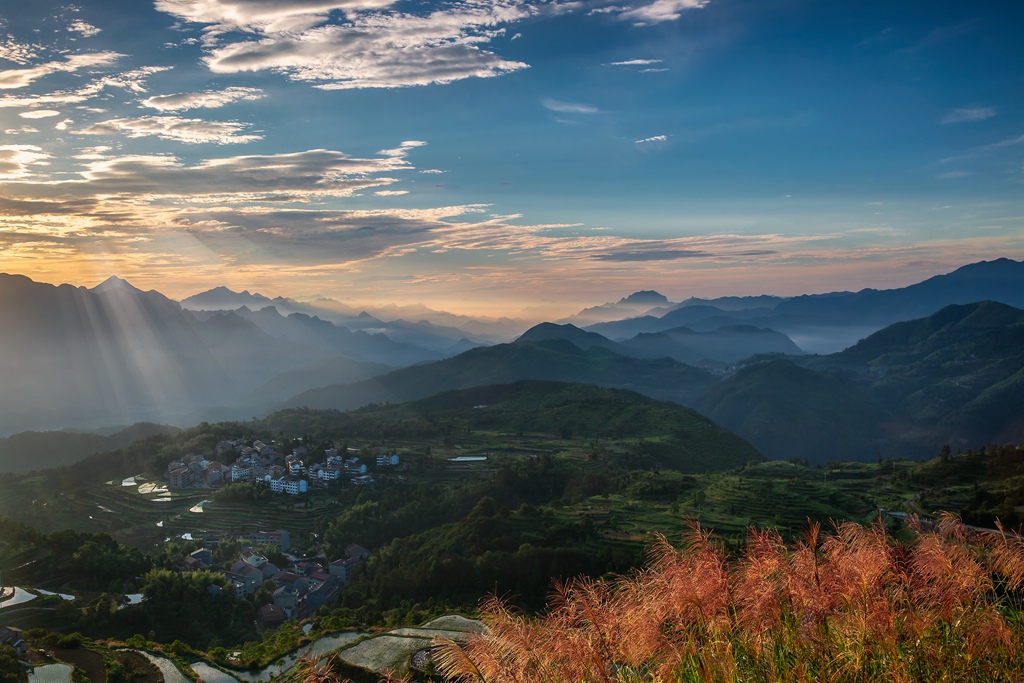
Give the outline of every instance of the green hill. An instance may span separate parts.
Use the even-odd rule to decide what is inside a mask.
[[[966,305],[954,305],[944,308],[932,316],[893,324],[867,337],[848,349],[830,356],[832,364],[866,365],[888,368],[923,361],[934,363],[963,360],[980,355],[993,359],[1009,356],[1018,359],[1024,356],[1024,311],[996,302],[985,301]]]
[[[629,358],[599,347],[583,350],[567,340],[552,339],[541,341],[516,342],[471,350],[449,359],[401,369],[382,376],[355,383],[331,386],[302,393],[287,401],[285,405],[317,408],[354,409],[369,403],[400,402],[418,399],[448,390],[515,382],[526,379],[578,382],[632,390],[656,398],[686,404],[691,402],[699,390],[713,383],[713,377],[707,372],[667,358],[650,360]]]
[[[695,406],[714,420],[751,441],[769,457],[786,459],[796,456],[819,462],[833,459],[872,460],[879,456],[924,457],[936,453],[945,443],[960,449],[1024,439],[1024,311],[992,301],[959,306],[950,306],[927,318],[894,324],[870,336],[845,351],[822,357],[753,365],[705,391]]]
[[[20,473],[69,465],[93,454],[117,449],[144,438],[158,434],[174,434],[181,430],[174,427],[149,423],[138,423],[110,435],[62,431],[40,432],[22,432],[0,439],[0,472],[13,472]]]
[[[874,397],[907,424],[904,433],[892,435],[912,446],[934,454],[945,442],[957,447],[973,447],[996,441],[1017,441],[1024,437],[1024,388],[1021,384],[1021,373],[1024,368],[1024,311],[994,302],[982,302],[964,306],[951,306],[930,317],[893,325],[867,338],[853,347],[826,360],[838,367],[851,368],[864,375]]]
[[[408,409],[445,420],[459,420],[474,430],[547,432],[593,439],[650,439],[655,441],[648,450],[658,461],[659,466],[685,471],[719,470],[763,458],[750,444],[689,408],[648,398],[631,391],[601,388],[590,385],[535,381],[524,381],[509,385],[492,386],[449,392],[409,404]]]
[[[706,391],[697,408],[714,420],[748,439],[770,458],[784,460],[799,458],[815,463],[838,459],[873,460],[880,454],[878,427],[890,416],[868,393],[851,378],[832,372],[821,372],[798,366],[789,360],[778,360],[747,367]]]
[[[485,386],[446,392],[424,399],[397,405],[371,405],[350,413],[297,409],[280,411],[265,419],[267,429],[288,434],[316,433],[318,439],[371,437],[404,438],[432,438],[445,431],[450,433],[483,432],[511,435],[546,434],[565,440],[605,441],[609,440],[634,442],[633,452],[646,458],[644,466],[658,466],[692,472],[724,469],[763,458],[753,446],[693,410],[672,403],[655,400],[631,391],[549,381],[522,381],[510,384]]]

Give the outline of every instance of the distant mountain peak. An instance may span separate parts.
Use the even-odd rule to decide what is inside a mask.
[[[246,306],[253,310],[258,310],[268,305],[273,305],[273,301],[266,296],[246,290],[237,292],[225,286],[219,286],[180,300],[180,304],[185,308],[192,310],[234,310],[242,306]]]
[[[109,291],[116,291],[120,290],[124,291],[143,292],[128,282],[128,281],[113,275],[89,290],[94,293],[101,293]]]
[[[618,304],[645,304],[656,305],[669,303],[668,298],[656,291],[652,290],[641,290],[621,299]]]

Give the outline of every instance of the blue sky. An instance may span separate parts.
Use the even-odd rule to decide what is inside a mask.
[[[1022,11],[1012,3],[657,0],[578,2],[499,0],[454,3],[375,0],[160,0],[134,3],[17,3],[0,20],[0,269],[46,281],[92,285],[113,273],[179,297],[221,284],[291,297],[318,294],[355,302],[417,302],[461,312],[513,315],[523,309],[563,312],[651,287],[678,299],[693,295],[813,292],[903,285],[977,259],[1024,256],[1024,52],[1020,38]]]

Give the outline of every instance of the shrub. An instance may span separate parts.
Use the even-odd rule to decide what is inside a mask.
[[[83,641],[83,637],[79,632],[74,632],[60,637],[57,642],[57,647],[65,649],[74,649],[80,647]]]

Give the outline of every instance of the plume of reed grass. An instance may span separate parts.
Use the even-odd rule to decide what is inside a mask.
[[[544,614],[534,619],[516,613],[491,597],[480,608],[488,630],[461,646],[449,641],[439,643],[438,670],[453,680],[521,683],[690,681],[704,683],[823,681],[850,683],[933,681],[1022,681],[1021,630],[1013,600],[1024,586],[1024,542],[1000,528],[998,533],[973,532],[951,516],[944,516],[932,529],[914,522],[918,538],[907,547],[893,542],[882,525],[836,524],[828,535],[811,523],[803,540],[789,547],[774,530],[751,530],[742,556],[730,559],[706,530],[693,526],[678,550],[664,536],[654,536],[646,568],[606,581],[579,579],[558,585]]]

